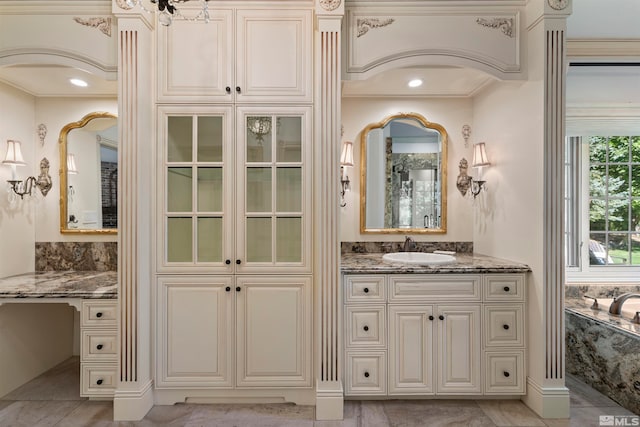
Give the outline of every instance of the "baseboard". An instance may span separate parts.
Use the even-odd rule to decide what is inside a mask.
[[[568,388],[564,386],[543,387],[530,378],[527,378],[527,394],[522,397],[522,401],[538,415],[542,418],[570,418],[570,397]]]
[[[144,384],[133,383],[134,386],[140,386],[139,388],[131,389],[116,389],[114,397],[113,405],[114,421],[137,421],[142,420],[154,404],[152,381],[150,380]]]
[[[316,389],[316,407],[315,412],[316,416],[316,420],[342,420],[344,415],[344,394],[342,384],[340,381],[334,382],[324,382],[318,381]]]

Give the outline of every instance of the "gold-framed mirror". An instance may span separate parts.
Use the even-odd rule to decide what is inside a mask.
[[[448,138],[446,130],[441,125],[429,122],[422,115],[413,112],[390,115],[379,122],[370,124],[363,129],[360,136],[361,154],[360,165],[360,233],[416,234],[446,233],[447,215],[447,152]]]
[[[60,167],[60,232],[66,234],[76,233],[89,234],[117,234],[117,151],[118,147],[117,116],[107,112],[90,112],[78,121],[67,124],[61,129],[59,139]]]

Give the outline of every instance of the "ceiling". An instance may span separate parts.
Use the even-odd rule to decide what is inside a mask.
[[[469,68],[431,67],[395,69],[380,73],[362,81],[346,81],[343,85],[343,96],[401,96],[424,97],[470,97],[494,81],[493,77],[481,71]],[[108,81],[81,70],[62,66],[29,64],[0,67],[0,81],[37,97],[117,97],[117,81]],[[568,39],[602,38],[615,39],[640,39],[640,25],[636,25],[640,17],[640,0],[580,0],[573,2],[573,12],[567,21]],[[621,69],[610,67],[603,69],[576,68],[570,67],[566,103],[580,102],[587,94],[600,100],[615,98],[616,102],[640,104],[640,67]],[[88,82],[88,88],[78,88],[69,83],[69,78],[80,78]],[[424,83],[419,88],[408,88],[407,81],[420,77]]]

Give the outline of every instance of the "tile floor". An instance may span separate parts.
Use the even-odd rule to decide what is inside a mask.
[[[438,427],[488,426],[523,427],[563,427],[567,426],[586,427],[599,426],[599,415],[634,415],[572,376],[567,379],[567,385],[571,391],[571,418],[567,420],[542,420],[518,400],[401,400],[375,401],[346,401],[344,421],[314,421],[314,407],[287,404],[249,405],[215,405],[181,404],[170,406],[155,406],[141,422],[113,422],[112,402],[90,401],[79,396],[79,359],[72,358],[1,398],[0,403],[0,427],[17,427],[56,426],[61,427],[154,426],[198,427],[203,426],[237,427],[253,426],[266,427],[382,427],[386,426],[403,427],[421,426]]]

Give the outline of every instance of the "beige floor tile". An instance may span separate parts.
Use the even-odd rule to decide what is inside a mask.
[[[567,375],[565,383],[570,392],[570,403],[572,407],[580,407],[591,406],[608,407],[617,406],[617,403],[583,382],[580,378],[571,375]]]
[[[496,425],[480,408],[475,401],[469,400],[412,400],[408,401],[383,401],[383,407],[389,421],[389,425],[393,427],[421,427],[425,426],[434,427],[495,427]]]
[[[191,414],[184,425],[186,427],[226,427],[230,426],[241,427],[249,426],[272,427],[313,427],[314,421],[314,408],[310,406],[298,406],[291,404],[244,405],[224,405],[185,405],[191,407]]]
[[[66,416],[82,403],[81,401],[15,401],[0,410],[0,426],[23,427],[34,427],[55,426]]]
[[[597,427],[600,425],[599,418],[602,415],[633,415],[627,410],[619,406],[612,407],[571,407],[570,419],[543,419],[544,423],[549,427]]]
[[[545,425],[535,413],[519,400],[478,400],[477,404],[483,411],[497,426],[504,427],[544,427]]]
[[[2,398],[4,400],[86,400],[80,396],[80,364],[79,357],[72,357],[46,372],[9,393]]]

